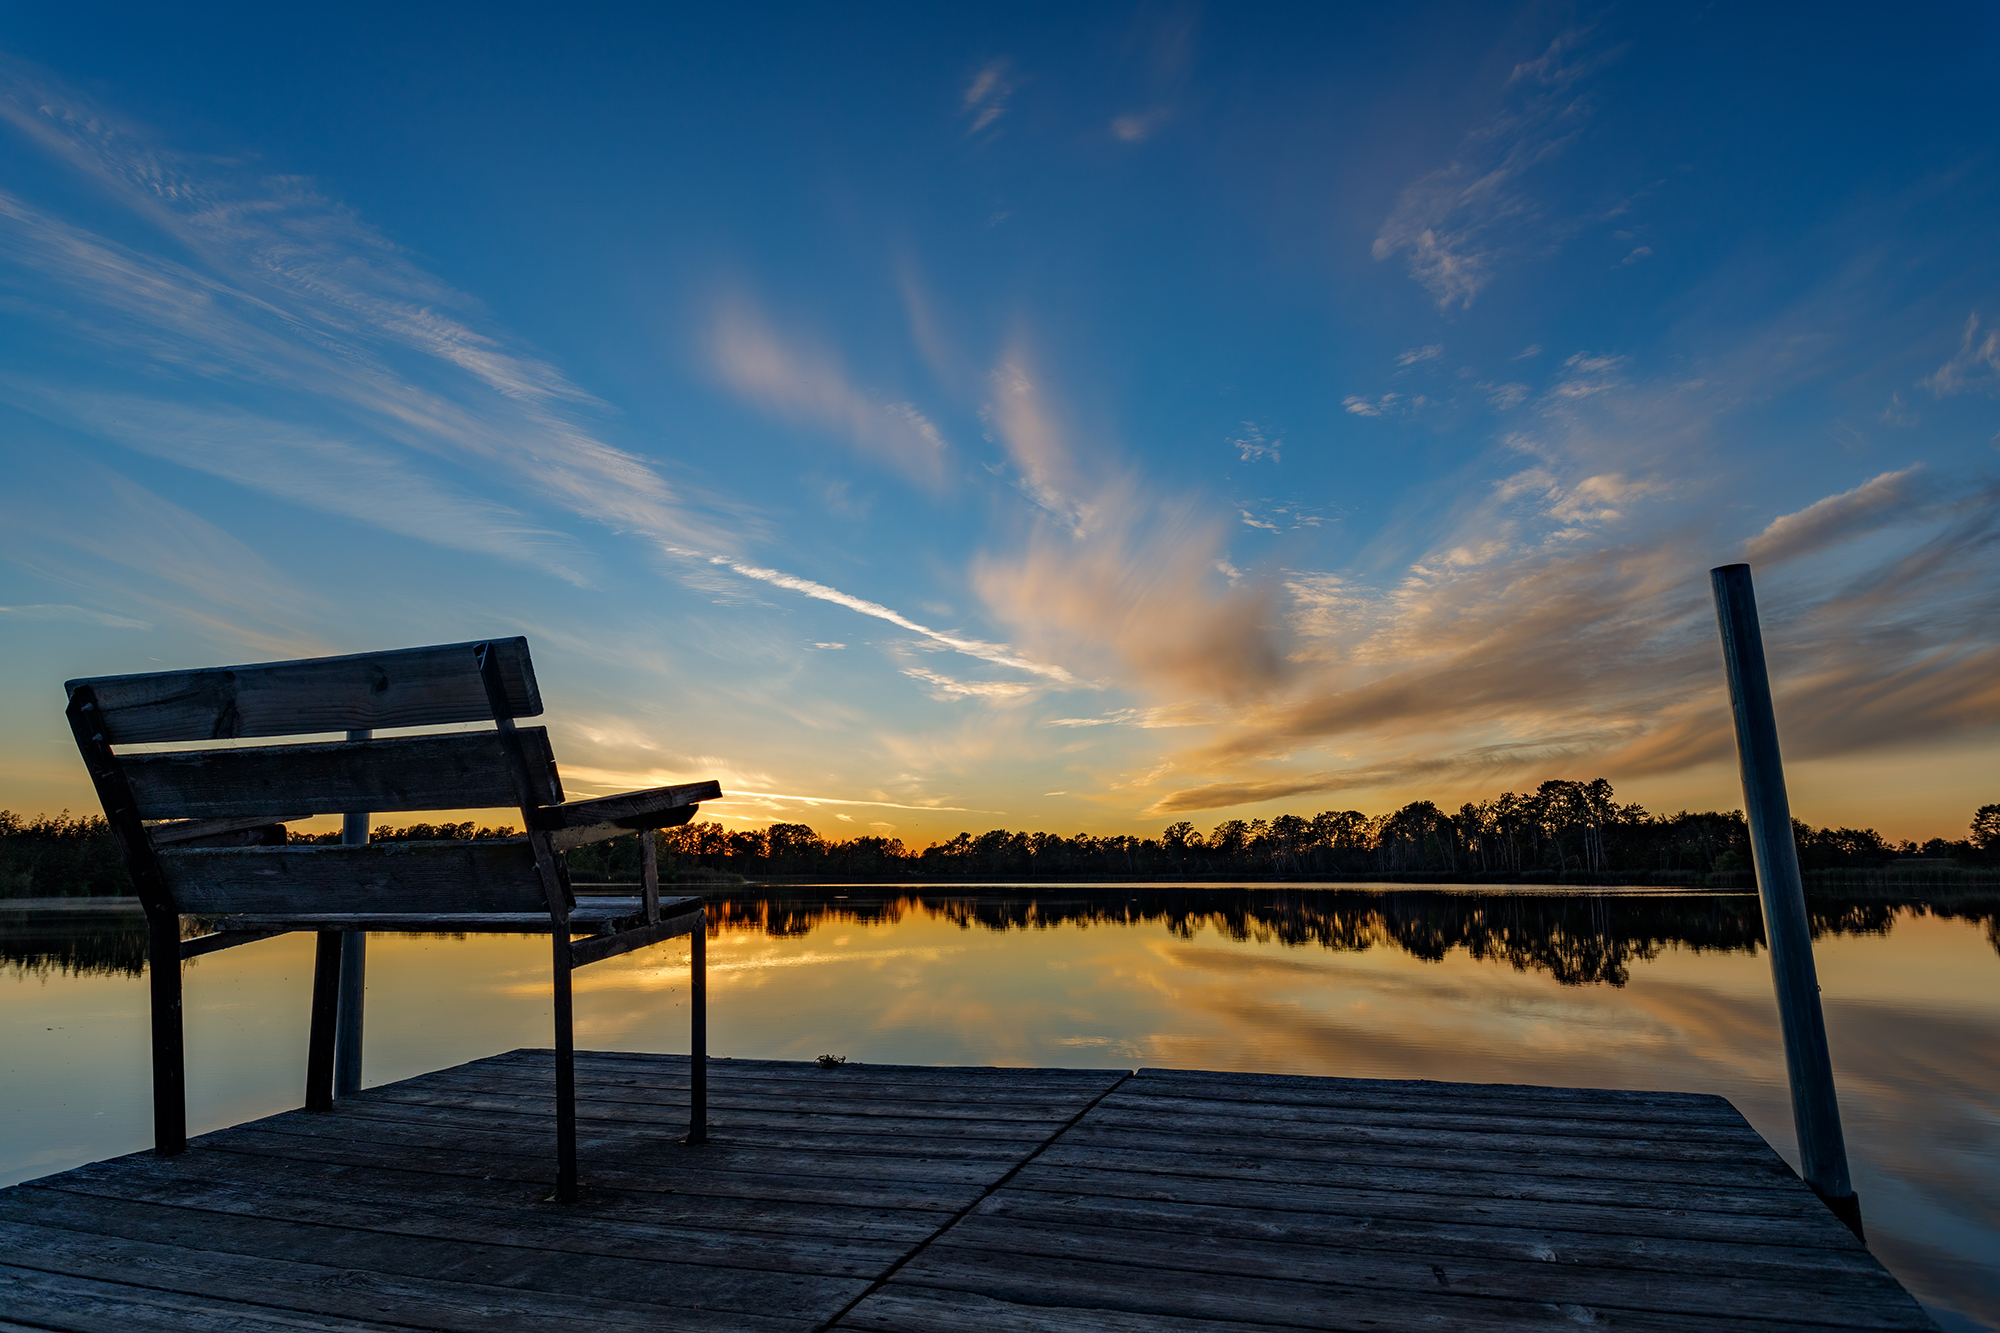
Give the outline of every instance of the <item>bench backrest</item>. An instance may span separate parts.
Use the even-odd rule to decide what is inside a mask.
[[[316,814],[536,807],[562,803],[563,793],[545,728],[513,728],[511,718],[537,716],[543,709],[524,637],[384,652],[210,669],[90,678],[67,682],[72,725],[142,892],[157,909],[204,914],[307,912],[511,912],[547,910],[547,890],[527,840],[256,847],[171,846],[147,821],[244,821],[297,819]],[[243,747],[215,747],[120,755],[112,746],[284,736],[451,724],[495,720],[499,730]]]

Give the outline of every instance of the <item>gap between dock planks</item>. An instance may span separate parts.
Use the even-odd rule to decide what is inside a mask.
[[[547,1051],[518,1051],[369,1090],[318,1116],[293,1111],[199,1137],[179,1159],[136,1154],[0,1191],[0,1328],[435,1330],[822,1329],[1248,1333],[1277,1328],[1572,1328],[1579,1321],[1644,1329],[1928,1328],[1922,1311],[1723,1099],[1693,1095],[1161,1071],[944,1068],[718,1060],[710,1063],[711,1144],[679,1144],[689,1084],[684,1057],[583,1052],[577,1056],[583,1203],[547,1204],[554,1070]]]

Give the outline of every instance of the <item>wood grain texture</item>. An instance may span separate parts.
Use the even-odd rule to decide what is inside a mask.
[[[280,816],[261,815],[246,817],[189,820],[151,825],[145,830],[154,847],[180,846],[283,845],[284,823],[302,821],[310,816],[304,814],[289,814]],[[266,839],[265,834],[274,827],[278,836]],[[239,842],[224,841],[232,836],[239,837]]]
[[[601,934],[576,942],[571,949],[572,965],[578,967],[617,956],[680,936],[703,926],[703,918],[698,908],[693,912],[665,916],[657,922],[645,922],[642,914],[635,914],[635,918],[622,918],[613,923],[613,933]]]
[[[195,750],[122,756],[121,762],[143,818],[217,820],[297,812],[324,813],[519,808],[512,762],[498,733],[486,731],[291,745]],[[560,802],[562,793],[545,727],[526,727],[515,730],[530,772],[543,778],[534,795],[540,800]]]
[[[108,743],[175,742],[421,726],[488,720],[492,717],[475,656],[477,641],[383,652],[206,669],[88,678],[65,683],[69,692],[87,684],[95,689]],[[513,717],[539,716],[542,706],[525,638],[491,639]]]
[[[553,924],[545,906],[531,911],[487,912],[355,912],[297,911],[241,912],[204,918],[217,929],[254,930],[281,927],[285,929],[407,933],[497,933],[548,934]],[[588,897],[569,913],[568,927],[578,935],[608,932],[642,918],[642,902],[637,897]],[[672,898],[665,900],[663,909],[677,915],[703,900],[696,898]]]
[[[536,826],[549,830],[579,828],[608,823],[630,830],[673,826],[686,820],[673,817],[679,810],[705,800],[720,799],[722,793],[718,782],[711,780],[696,783],[665,787],[556,805],[536,812]]]
[[[554,848],[562,851],[630,835],[636,830],[628,824],[606,822],[551,831],[548,835]],[[699,812],[699,805],[684,805],[646,816],[645,829],[677,827],[690,822]]]
[[[134,1154],[0,1191],[0,1306],[13,1321],[56,1328],[583,1330],[657,1329],[1232,1333],[1425,1326],[1491,1331],[1600,1325],[1654,1331],[1932,1328],[1922,1310],[1800,1182],[1764,1171],[1766,1149],[1729,1105],[1708,1097],[1314,1079],[1282,1081],[1084,1071],[710,1061],[710,1142],[685,1144],[688,1058],[612,1051],[578,1054],[577,1139],[586,1191],[574,1207],[547,1203],[553,1054],[528,1048],[340,1098],[326,1114],[291,1112],[195,1138],[181,1157]],[[1690,1138],[1676,1139],[1664,1115],[1686,1110]]]
[[[290,914],[426,912],[439,913],[536,912],[547,918],[542,885],[525,839],[383,843],[353,846],[311,845],[269,848],[166,850],[158,854],[163,874],[180,912],[201,915],[271,913],[271,925],[290,919]],[[231,923],[229,928],[259,928],[249,923]]]
[[[184,960],[220,950],[256,942],[288,932],[276,929],[218,931],[186,939],[181,942],[180,956]]]

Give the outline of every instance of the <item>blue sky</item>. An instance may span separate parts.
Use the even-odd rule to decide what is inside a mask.
[[[55,7],[13,15],[0,48],[0,727],[0,805],[91,807],[59,710],[63,678],[527,633],[574,792],[718,776],[732,796],[707,814],[923,840],[991,826],[1150,833],[1167,823],[1479,797],[1553,776],[1601,775],[1657,809],[1738,803],[1705,570],[1746,557],[1758,572],[1798,813],[1912,837],[1954,832],[1991,799],[2000,726],[2000,337],[1993,11],[1974,6],[1871,10],[1430,5],[1342,13],[1330,7],[795,7],[752,13],[454,8]]]

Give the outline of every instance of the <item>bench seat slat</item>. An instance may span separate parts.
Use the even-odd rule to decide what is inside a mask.
[[[260,848],[161,850],[158,859],[178,911],[193,915],[356,913],[394,914],[539,913],[546,924],[546,897],[526,838],[469,841],[385,842],[354,846],[318,845]]]
[[[505,913],[441,914],[415,912],[351,913],[308,911],[301,913],[244,913],[208,919],[208,924],[216,930],[270,930],[404,932],[548,934],[552,924],[546,911]],[[578,936],[599,937],[644,926],[643,901],[636,897],[594,897],[581,900],[569,919],[571,933]],[[701,897],[669,898],[661,899],[662,920],[684,916],[705,902]]]
[[[535,812],[536,826],[549,830],[584,828],[602,824],[614,824],[628,830],[676,826],[687,821],[678,812],[701,801],[721,799],[719,782],[710,780],[565,803],[557,802]]]
[[[477,809],[520,806],[512,768],[499,732],[486,731],[367,740],[126,755],[120,760],[143,819],[212,819],[328,813]],[[542,778],[541,801],[561,802],[562,793],[545,727],[522,727],[516,731],[531,773]]]
[[[94,690],[106,741],[114,745],[322,733],[491,720],[492,714],[476,663],[478,641],[411,649],[230,667],[89,678],[67,682],[69,693],[86,684]],[[543,710],[525,638],[489,640],[513,718],[539,716]]]

